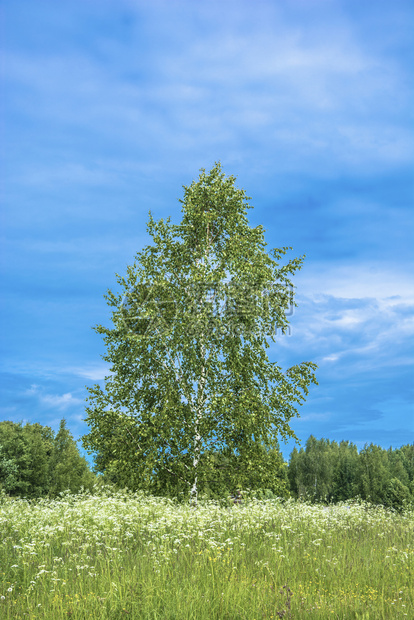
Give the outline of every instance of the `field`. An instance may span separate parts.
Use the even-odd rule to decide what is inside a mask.
[[[196,508],[138,494],[114,493],[104,489],[97,494],[64,495],[58,500],[29,501],[2,497],[0,501],[0,618],[100,619],[251,620],[278,618],[352,618],[367,619],[414,618],[414,516],[412,512],[399,514],[362,503],[325,507],[296,502],[254,501],[226,508],[213,502],[204,502]]]

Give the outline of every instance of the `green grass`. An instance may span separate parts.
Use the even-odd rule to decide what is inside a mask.
[[[278,618],[328,618],[365,619],[414,618],[414,514],[409,512],[399,514],[362,503],[324,507],[295,502],[254,501],[227,509],[212,502],[201,504],[197,510],[165,500],[124,493],[111,494],[104,490],[98,495],[64,495],[61,499],[32,502],[3,498],[0,508],[0,618],[101,619],[250,620]]]

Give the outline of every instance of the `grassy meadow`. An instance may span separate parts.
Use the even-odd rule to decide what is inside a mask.
[[[241,505],[226,507],[213,502],[201,502],[197,509],[168,500],[124,492],[114,493],[104,488],[96,494],[63,495],[57,500],[30,501],[1,497],[0,502],[0,618],[100,619],[251,620],[278,618],[347,618],[366,619],[414,618],[414,516],[411,511],[400,514],[363,503],[342,504],[327,507],[292,501],[247,501]]]

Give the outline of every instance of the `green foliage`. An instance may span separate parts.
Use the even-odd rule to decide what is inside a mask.
[[[414,443],[405,445],[398,449],[394,451],[394,454],[397,455],[407,473],[409,483],[412,484],[414,481]]]
[[[29,498],[35,498],[47,495],[54,496],[61,491],[69,489],[73,492],[79,491],[81,487],[91,488],[96,480],[96,476],[90,471],[87,461],[80,455],[75,441],[65,426],[65,420],[61,420],[59,431],[56,436],[52,429],[38,424],[25,424],[8,421],[0,422],[0,488],[10,496],[25,496]]]
[[[18,473],[19,473],[17,464],[16,459],[5,456],[3,446],[0,445],[0,483],[1,487],[7,493],[14,490],[16,488],[18,481]]]
[[[294,497],[309,499],[313,501],[335,502],[349,500],[358,497],[373,503],[400,510],[414,500],[412,459],[414,452],[414,444],[404,446],[397,450],[385,450],[373,444],[367,445],[358,453],[357,446],[347,441],[342,441],[339,445],[334,441],[323,439],[317,440],[312,436],[307,440],[305,449],[294,448],[290,456],[288,471],[288,478],[291,492]]]
[[[291,454],[288,477],[290,482],[292,493],[297,497],[301,497],[315,501],[328,501],[332,499],[334,490],[334,479],[337,474],[335,467],[338,455],[338,446],[336,442],[331,442],[325,439],[317,440],[312,434],[306,442],[306,446],[299,451],[295,448]]]
[[[24,426],[20,423],[14,423],[10,421],[2,421],[0,425],[0,483],[6,492],[12,495],[25,495],[29,497],[36,497],[47,493],[49,484],[48,460],[52,446],[51,439],[53,432],[49,427],[43,427],[39,424],[28,424]]]
[[[331,495],[334,502],[344,501],[357,496],[359,492],[358,483],[359,468],[358,466],[359,460],[357,446],[347,441],[341,441],[338,448],[336,461],[334,466],[333,485]]]
[[[405,485],[397,478],[391,478],[389,481],[385,491],[384,502],[383,502],[385,506],[393,508],[396,510],[401,511],[410,503],[411,498],[411,494],[409,488]]]
[[[203,491],[203,497],[210,499],[223,499],[235,494],[236,490],[240,491],[243,497],[272,498],[290,498],[289,485],[287,474],[287,466],[278,447],[267,450],[260,445],[256,447],[258,453],[249,463],[241,456],[215,451],[207,452],[202,456],[208,460],[208,467],[205,467],[205,477],[199,480]]]
[[[63,418],[60,423],[59,430],[54,440],[52,453],[50,461],[51,482],[49,490],[49,495],[53,497],[66,490],[70,490],[73,494],[83,487],[91,490],[96,478],[90,470],[86,459],[80,455],[77,445],[70,432],[66,427],[66,422]]]
[[[117,276],[120,293],[107,292],[106,299],[112,309],[112,329],[98,325],[95,330],[103,336],[107,352],[102,358],[111,364],[111,375],[106,378],[103,390],[98,384],[89,389],[86,421],[91,431],[83,437],[84,448],[97,455],[96,470],[115,482],[155,493],[197,499],[198,492],[217,493],[224,483],[218,473],[222,465],[234,471],[234,485],[242,473],[259,488],[273,488],[275,483],[266,466],[268,455],[278,448],[277,437],[295,437],[289,423],[306,397],[310,383],[316,383],[314,362],[304,362],[284,371],[275,363],[270,363],[265,352],[268,336],[274,341],[277,330],[284,333],[288,326],[288,311],[294,303],[291,276],[302,267],[303,258],[292,259],[282,266],[280,261],[290,248],[281,248],[266,254],[263,227],[249,228],[246,212],[250,206],[244,191],[236,188],[234,176],[226,177],[217,163],[209,173],[202,171],[198,181],[184,188],[182,225],[170,225],[170,218],[155,223],[151,215],[147,228],[155,243],[137,254],[135,263],[127,268],[126,277]]]
[[[383,503],[391,477],[389,470],[388,456],[387,451],[371,443],[369,446],[365,445],[359,456],[359,476],[360,494],[363,499],[367,499],[375,504],[379,504]]]

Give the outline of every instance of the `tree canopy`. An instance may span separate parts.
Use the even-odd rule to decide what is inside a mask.
[[[79,491],[82,486],[91,489],[96,481],[96,477],[90,470],[86,459],[80,455],[76,442],[70,432],[66,427],[66,421],[62,418],[57,435],[49,426],[43,426],[38,423],[24,425],[10,421],[0,421],[0,489],[11,496],[25,496],[29,498],[34,498],[48,495],[53,497],[68,489],[73,492]]]
[[[294,497],[315,501],[336,502],[359,498],[399,510],[414,500],[414,444],[408,444],[395,450],[386,450],[374,444],[366,444],[359,453],[356,445],[348,441],[335,442],[323,439],[317,440],[312,434],[306,442],[305,447],[299,450],[295,447],[290,456],[288,475],[291,491]]]
[[[316,383],[314,362],[301,362],[284,371],[277,363],[269,361],[265,349],[269,346],[268,339],[286,333],[289,314],[295,302],[291,277],[301,268],[304,256],[280,263],[290,248],[285,247],[266,252],[263,226],[249,227],[246,213],[250,206],[244,190],[236,188],[234,176],[226,177],[218,162],[209,173],[202,169],[198,180],[184,188],[181,225],[171,225],[170,218],[155,223],[150,211],[147,229],[155,243],[138,253],[124,276],[117,275],[120,292],[108,291],[105,297],[112,309],[112,327],[96,326],[96,331],[103,336],[107,351],[103,359],[110,363],[110,375],[106,377],[103,388],[97,384],[89,388],[86,421],[91,430],[83,438],[84,448],[96,454],[96,471],[111,471],[131,486],[161,493],[184,494],[194,501],[213,474],[212,453],[221,458],[230,472],[255,469],[258,478],[272,450],[278,449],[278,438],[295,437],[289,424],[307,395],[310,383]]]

